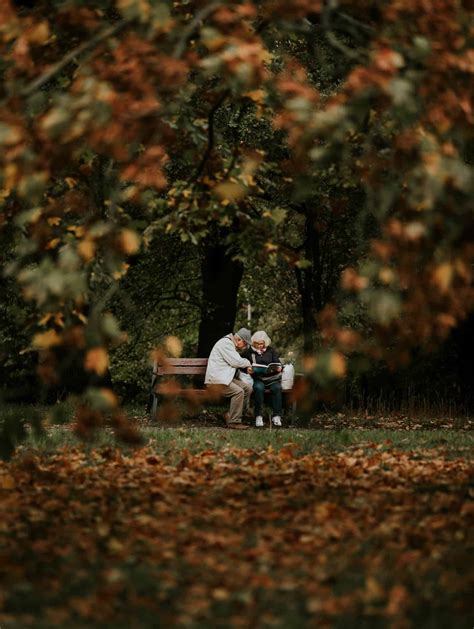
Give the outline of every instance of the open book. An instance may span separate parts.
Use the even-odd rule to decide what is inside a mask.
[[[278,362],[274,362],[267,365],[260,364],[256,363],[252,364],[251,367],[255,375],[271,375],[277,373],[282,369],[283,365]]]

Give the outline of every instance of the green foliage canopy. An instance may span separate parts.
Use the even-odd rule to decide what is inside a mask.
[[[309,259],[303,241],[295,245],[280,229],[293,213],[305,217],[310,228],[342,213],[357,229],[375,220],[377,237],[365,249],[362,263],[346,269],[342,276],[346,313],[324,303],[334,298],[335,286],[314,307],[326,348],[323,363],[335,377],[345,374],[345,356],[352,351],[383,357],[387,335],[399,339],[398,360],[409,346],[442,338],[472,309],[472,115],[471,94],[473,70],[468,2],[387,1],[382,4],[357,0],[322,2],[155,2],[151,0],[103,0],[91,9],[82,2],[38,2],[32,10],[21,10],[8,0],[0,8],[0,71],[2,75],[0,126],[1,229],[14,229],[15,252],[3,271],[16,281],[38,315],[31,345],[41,353],[40,375],[51,384],[61,381],[65,368],[61,352],[75,352],[90,381],[105,374],[109,364],[108,350],[122,335],[107,307],[128,269],[128,259],[164,232],[197,246],[216,226],[230,233],[228,244],[239,258],[250,256],[249,239],[253,239],[270,262],[276,255],[303,270],[308,263],[315,273],[316,257]],[[349,300],[367,311],[370,335],[347,328]],[[91,398],[112,409],[120,426],[122,421],[114,394],[100,386]],[[97,421],[84,410],[85,424]],[[334,272],[348,266],[350,254]],[[351,241],[350,250],[356,252],[360,244]],[[306,365],[311,370],[318,361],[313,358]]]

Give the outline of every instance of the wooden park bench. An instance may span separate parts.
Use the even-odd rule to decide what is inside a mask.
[[[150,396],[151,401],[149,407],[152,420],[156,417],[160,399],[184,398],[194,403],[199,402],[204,403],[210,401],[216,402],[223,399],[218,393],[218,384],[214,392],[205,387],[199,389],[191,382],[190,386],[182,386],[175,378],[179,376],[200,376],[204,379],[208,361],[208,358],[170,358],[162,362],[154,360]],[[292,413],[296,411],[296,401],[292,395],[292,390],[283,390],[284,400],[287,404],[291,403]],[[167,380],[167,376],[173,376],[171,384]]]

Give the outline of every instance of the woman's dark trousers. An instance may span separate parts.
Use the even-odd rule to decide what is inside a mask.
[[[272,416],[282,416],[282,392],[281,383],[278,381],[266,386],[270,390],[271,400],[271,404],[273,413]],[[253,384],[255,416],[263,416],[265,385],[263,381],[255,379]]]

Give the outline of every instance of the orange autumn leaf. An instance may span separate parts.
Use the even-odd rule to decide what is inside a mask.
[[[87,351],[84,362],[84,366],[86,370],[95,372],[99,375],[104,375],[108,369],[109,363],[109,359],[108,354],[105,348],[101,347],[95,347]]]
[[[452,281],[454,268],[452,264],[448,262],[444,262],[436,267],[433,272],[432,277],[433,281],[438,288],[441,293],[446,293],[450,286]]]
[[[112,408],[116,407],[118,404],[118,399],[117,397],[112,390],[104,387],[99,389],[99,391],[102,396],[109,406]]]
[[[86,238],[80,242],[77,246],[78,253],[82,257],[84,261],[89,262],[94,258],[96,250],[96,246],[94,241],[90,238]]]
[[[10,490],[15,488],[16,484],[15,480],[13,476],[9,474],[1,474],[0,477],[0,490]]]
[[[67,227],[67,231],[68,231],[74,234],[77,238],[81,238],[83,237],[85,233],[85,229],[83,225],[73,225]]]
[[[130,265],[126,263],[122,263],[119,269],[113,272],[112,275],[114,279],[118,280],[122,278],[127,272],[130,267]]]
[[[126,255],[131,255],[137,252],[140,246],[140,239],[137,233],[130,229],[123,229],[120,233],[118,237],[118,242],[121,249]]]
[[[181,354],[183,346],[182,341],[176,336],[171,335],[167,337],[164,342],[164,345],[166,349],[172,357],[179,357]]]
[[[46,248],[47,250],[51,250],[57,248],[57,247],[60,243],[61,242],[59,238],[54,238],[47,243]]]
[[[343,354],[335,351],[330,354],[329,363],[329,370],[331,374],[337,377],[343,377],[346,373],[346,360]]]
[[[243,198],[247,193],[246,188],[241,184],[234,182],[224,182],[216,186],[214,190],[218,197],[224,201],[236,202]]]
[[[36,45],[41,45],[45,44],[48,39],[50,35],[49,26],[47,21],[42,21],[33,26],[25,32],[25,36],[29,43]]]
[[[58,345],[62,343],[62,339],[55,330],[48,330],[48,331],[34,335],[32,343],[33,347],[37,349],[47,349],[54,346]]]

